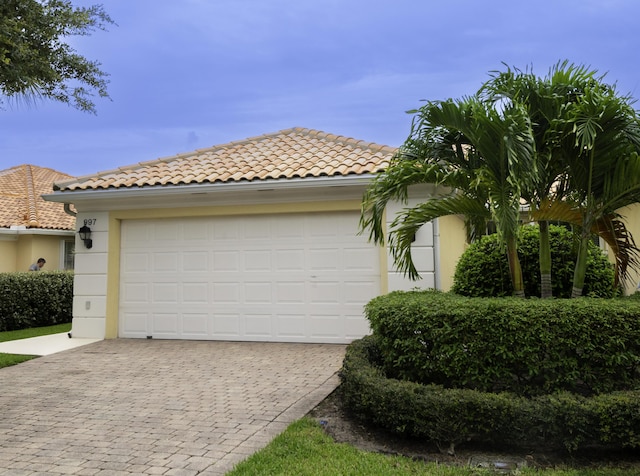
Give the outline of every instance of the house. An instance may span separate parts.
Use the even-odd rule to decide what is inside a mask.
[[[412,250],[422,281],[410,281],[394,269],[387,251],[358,233],[362,195],[373,176],[387,166],[396,149],[299,127],[111,170],[96,175],[58,181],[46,200],[73,205],[77,211],[77,231],[83,230],[86,244],[77,235],[72,335],[79,337],[104,337],[346,343],[370,331],[362,309],[371,298],[392,290],[433,287],[448,289],[456,259],[463,249],[465,235],[462,220],[452,216],[424,226],[417,235]],[[423,199],[436,191],[432,185],[415,191]],[[394,214],[395,203],[388,212],[391,221]]]
[[[74,250],[75,218],[71,212],[67,213],[63,204],[46,201],[41,198],[42,194],[51,192],[53,182],[72,179],[69,175],[47,168],[30,165],[21,165],[0,171],[0,272],[26,271],[40,257],[46,258],[46,270],[60,270],[73,269]]]
[[[636,244],[640,246],[640,217],[640,204],[634,204],[618,210],[617,211],[631,236],[637,238]],[[640,291],[640,271],[631,269],[629,272],[629,278],[623,283],[625,295],[630,295]],[[609,258],[612,263],[615,262],[615,257],[611,249],[605,245],[604,248],[608,253]]]

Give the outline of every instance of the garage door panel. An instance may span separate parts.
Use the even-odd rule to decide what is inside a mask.
[[[165,272],[178,273],[178,264],[179,256],[177,252],[156,252],[152,254],[153,271],[162,273]]]
[[[363,237],[357,235],[358,212],[325,213],[222,217],[122,221],[120,335],[124,337],[142,337],[200,339],[346,343],[369,332],[368,324],[363,315],[363,305],[380,292],[380,253]],[[169,235],[160,239],[155,236],[161,230]]]
[[[177,311],[169,312],[159,312],[157,311],[152,313],[151,320],[152,323],[151,334],[149,334],[159,338],[172,338],[172,336],[179,335],[179,314]]]
[[[187,220],[182,223],[182,240],[189,244],[191,246],[201,246],[202,242],[207,242],[210,238],[209,231],[209,227],[205,226],[202,226],[201,222],[194,220]]]
[[[152,287],[152,296],[153,302],[163,304],[174,304],[178,302],[178,287],[177,283],[173,282],[168,282],[166,283],[154,283]]]
[[[244,289],[244,302],[252,304],[272,304],[273,300],[273,287],[271,282],[246,282],[243,287]]]
[[[330,242],[336,239],[341,235],[339,227],[340,220],[332,220],[328,218],[323,218],[310,223],[308,227],[308,236],[313,239],[315,239],[320,242]]]
[[[273,317],[270,313],[266,314],[252,314],[250,313],[245,315],[246,331],[246,336],[251,337],[258,337],[262,340],[269,340],[273,335]]]
[[[182,284],[182,302],[189,304],[207,304],[209,301],[209,297],[208,286],[206,282],[186,282]]]
[[[208,272],[209,268],[209,253],[205,251],[185,251],[181,254],[182,262],[181,271],[187,273],[191,273]]]
[[[275,286],[275,293],[276,291],[275,299],[277,303],[288,304],[292,303],[297,304],[302,304],[306,301],[305,285],[304,281],[298,280],[294,281],[285,281],[277,282]]]
[[[188,312],[182,314],[181,319],[182,326],[181,335],[182,338],[187,338],[192,339],[197,338],[200,339],[209,337],[209,330],[208,326],[209,316],[207,312],[199,313]]]
[[[124,265],[122,270],[126,273],[148,273],[149,271],[150,255],[146,252],[127,252],[122,255]]]
[[[211,285],[212,289],[212,299],[214,303],[221,304],[237,304],[239,299],[240,290],[238,282],[221,282],[219,283],[214,283]]]
[[[150,316],[148,312],[141,311],[137,312],[133,311],[121,313],[122,323],[121,332],[130,337],[146,338],[149,334],[147,329],[147,325]]]
[[[336,339],[343,335],[344,335],[344,329],[343,320],[338,318],[338,316],[334,314],[311,314],[308,321],[310,326],[308,328],[310,337],[316,339]]]
[[[141,304],[145,304],[149,302],[150,294],[149,290],[150,288],[150,284],[146,282],[129,282],[123,287],[123,291],[121,297],[122,302],[128,304],[133,304],[137,303]]]
[[[237,251],[217,251],[213,253],[213,269],[219,272],[229,271],[236,272],[240,272],[240,253]]]
[[[128,243],[128,246],[132,248],[144,248],[150,242],[153,229],[149,225],[147,222],[142,222],[128,221],[126,229],[122,229],[122,241]]]
[[[285,216],[281,216],[271,220],[267,217],[263,217],[263,220],[269,220],[274,225],[272,238],[284,242],[290,241],[299,242],[304,238],[304,222],[301,220],[298,221],[290,220]]]
[[[344,325],[344,334],[347,339],[352,340],[360,338],[362,336],[369,334],[371,331],[367,320],[363,320],[360,315],[355,315],[349,316],[347,315],[343,321]]]
[[[226,314],[222,313],[213,313],[212,326],[213,335],[217,337],[232,338],[240,337],[240,316],[236,313],[230,313]]]
[[[309,302],[315,304],[323,304],[325,303],[338,304],[341,300],[342,293],[341,288],[341,282],[337,281],[325,281],[321,282],[313,281],[308,284]]]
[[[306,337],[306,315],[303,313],[297,313],[287,314],[285,311],[278,314],[275,320],[276,324],[275,328],[276,338],[287,340],[294,338],[302,340]]]
[[[309,268],[311,271],[328,270],[332,270],[334,271],[341,270],[343,261],[342,258],[342,250],[335,248],[328,248],[324,249],[314,249],[308,251],[309,260]]]
[[[242,233],[242,239],[248,243],[255,242],[262,243],[266,240],[270,240],[273,234],[272,227],[272,220],[269,219],[263,216],[256,216],[249,219],[238,217],[234,218],[234,223]]]
[[[222,242],[218,244],[226,243],[237,242],[240,238],[240,230],[241,220],[237,217],[220,217],[214,221],[210,221],[208,224],[211,230],[211,237],[214,242]]]
[[[372,293],[378,287],[377,283],[369,279],[364,279],[362,280],[346,281],[342,283],[344,292],[344,304],[353,304],[360,305],[364,300],[368,301]]]
[[[300,271],[304,270],[305,264],[305,249],[286,249],[284,250],[277,250],[275,253],[275,271]]]
[[[243,253],[244,261],[244,270],[247,272],[270,272],[272,269],[272,254],[271,250],[248,250]]]
[[[154,224],[153,235],[154,242],[168,244],[175,244],[179,241],[182,241],[182,235],[181,230],[183,225],[172,220],[159,220]]]

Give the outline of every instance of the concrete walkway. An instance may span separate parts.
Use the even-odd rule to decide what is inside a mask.
[[[303,416],[336,388],[339,382],[337,374],[344,357],[345,346],[335,345],[115,339],[101,341],[45,356],[0,370],[0,475],[72,474],[77,475],[219,475],[267,444],[293,421]]]
[[[70,338],[68,333],[53,334],[4,342],[0,342],[0,353],[31,355],[43,356],[71,349],[99,341],[102,339],[74,338]]]

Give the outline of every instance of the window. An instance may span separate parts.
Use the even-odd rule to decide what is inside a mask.
[[[61,261],[63,270],[74,270],[75,245],[75,241],[69,240],[64,240],[62,243],[62,259]]]

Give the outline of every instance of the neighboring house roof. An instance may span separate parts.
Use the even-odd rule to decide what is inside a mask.
[[[62,204],[45,201],[40,196],[45,193],[51,193],[54,181],[69,180],[72,176],[48,168],[44,168],[32,165],[20,165],[0,171],[0,228],[20,227],[63,230],[73,230],[75,226],[75,218],[66,213]]]
[[[278,132],[245,139],[160,159],[128,166],[90,176],[79,177],[71,181],[57,182],[53,190],[63,191],[109,189],[226,182],[254,181],[331,176],[361,175],[379,172],[386,168],[396,149],[391,147],[303,128],[293,128]]]

